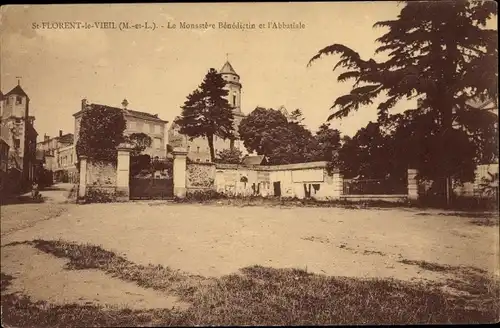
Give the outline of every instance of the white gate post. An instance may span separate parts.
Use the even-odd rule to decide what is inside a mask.
[[[86,195],[87,172],[87,156],[80,156],[79,181],[78,198],[84,199]]]
[[[173,186],[174,196],[178,198],[185,198],[187,189],[186,188],[186,169],[187,151],[182,148],[175,148],[172,153],[174,157],[173,166]]]
[[[333,199],[339,199],[342,197],[343,191],[343,175],[338,171],[334,171],[333,176]]]
[[[410,202],[414,202],[418,200],[418,185],[416,177],[418,172],[416,169],[408,169],[408,174],[407,172],[408,178],[408,187],[407,185],[408,191],[408,199]]]
[[[116,191],[116,199],[119,201],[128,201],[130,198],[129,180],[130,168],[130,154],[132,150],[130,146],[121,144],[118,148],[117,161],[117,168]]]

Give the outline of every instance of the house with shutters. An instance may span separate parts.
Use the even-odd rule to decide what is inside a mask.
[[[89,104],[86,98],[81,101],[81,109],[73,115],[75,119],[75,131],[72,151],[73,153],[73,164],[76,164],[77,160],[76,149],[76,144],[78,140],[80,125],[83,114],[84,111],[95,106],[103,107],[107,107],[123,111],[126,123],[125,135],[130,135],[134,133],[143,133],[149,136],[152,141],[152,145],[144,150],[143,153],[149,155],[153,158],[155,157],[162,158],[166,158],[166,125],[169,122],[158,117],[158,114],[151,114],[146,112],[129,109],[127,99],[123,100],[121,108],[97,104]]]

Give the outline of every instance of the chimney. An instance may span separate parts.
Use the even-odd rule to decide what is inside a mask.
[[[59,137],[62,137],[63,133],[63,131],[61,130],[59,130]]]
[[[85,110],[87,105],[87,100],[85,97],[83,100],[82,98],[81,105],[81,110]]]
[[[48,135],[44,134],[44,141],[48,141],[50,138]]]

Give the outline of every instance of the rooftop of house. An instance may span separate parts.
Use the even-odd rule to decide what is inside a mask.
[[[261,165],[265,163],[266,162],[265,157],[264,155],[258,155],[254,156],[248,156],[244,157],[242,161],[242,165]]]
[[[49,138],[48,136],[44,136],[44,140],[39,141],[37,144],[41,144],[48,143],[54,140],[58,140],[60,143],[65,144],[73,144],[74,140],[74,135],[71,133],[69,133],[62,135],[62,132],[60,135],[55,137]]]
[[[93,104],[86,105],[91,107],[96,106],[98,106],[104,108],[118,110],[123,110],[125,114],[126,115],[138,118],[152,121],[156,121],[166,123],[168,123],[168,121],[163,120],[158,117],[158,114],[152,114],[140,111],[133,110],[126,108],[122,108],[105,105],[91,103]],[[76,117],[80,115],[83,111],[84,110],[81,110],[76,113],[72,115]]]

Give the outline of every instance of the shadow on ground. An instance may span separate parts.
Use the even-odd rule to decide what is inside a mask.
[[[311,325],[346,324],[480,323],[496,322],[498,318],[498,282],[488,279],[483,271],[471,268],[452,267],[424,262],[405,261],[407,265],[418,265],[424,269],[446,271],[457,276],[446,283],[463,292],[458,294],[444,292],[440,284],[413,283],[390,279],[362,279],[343,277],[331,277],[294,269],[276,269],[259,266],[243,268],[237,273],[217,278],[208,278],[192,275],[160,266],[146,266],[135,264],[120,256],[94,245],[83,245],[59,241],[35,240],[31,242],[11,243],[8,248],[19,244],[28,244],[46,253],[69,260],[66,270],[98,269],[118,278],[133,282],[145,288],[150,288],[177,295],[192,306],[183,311],[162,309],[139,311],[111,308],[95,305],[84,306],[72,304],[58,306],[44,302],[33,302],[27,296],[3,293],[2,302],[4,323],[13,326],[60,327],[75,326],[183,326],[206,325]],[[13,278],[2,274],[2,288]]]
[[[2,205],[8,205],[29,204],[33,204],[44,203],[45,201],[44,197],[35,199],[30,195],[19,195],[21,196],[2,197],[0,201],[1,206]]]

